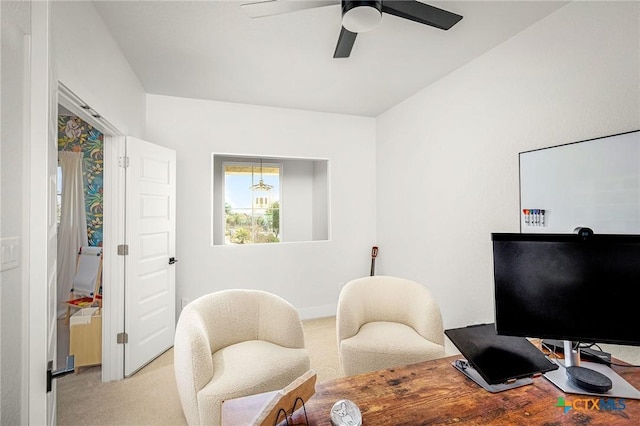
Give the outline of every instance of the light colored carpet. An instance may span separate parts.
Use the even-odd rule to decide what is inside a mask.
[[[59,425],[186,425],[179,400],[173,367],[173,350],[171,349],[130,378],[115,382],[104,383],[100,381],[101,371],[100,366],[82,369],[79,373],[66,376],[57,380],[57,419]],[[339,377],[340,373],[336,341],[335,316],[303,321],[306,346],[310,354],[311,366],[318,374],[318,382]]]

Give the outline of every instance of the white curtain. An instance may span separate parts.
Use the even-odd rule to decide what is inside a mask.
[[[87,227],[82,170],[83,152],[68,152],[64,151],[58,153],[59,164],[62,169],[62,184],[61,217],[58,232],[57,277],[58,309],[58,315],[62,315],[66,310],[66,306],[62,304],[69,299],[76,268],[77,255],[80,247],[88,246]]]

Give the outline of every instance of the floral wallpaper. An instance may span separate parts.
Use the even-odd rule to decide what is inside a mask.
[[[77,117],[71,116],[58,116],[58,151],[65,151],[84,152],[83,174],[84,182],[88,240],[90,246],[102,246],[103,236],[103,152],[104,137],[102,133]]]

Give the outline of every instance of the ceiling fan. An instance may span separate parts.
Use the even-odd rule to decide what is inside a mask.
[[[444,30],[448,30],[463,18],[459,15],[415,0],[307,0],[303,1],[289,0],[266,0],[247,3],[240,5],[250,17],[255,18],[289,13],[301,10],[341,4],[342,10],[342,26],[333,58],[346,58],[350,56],[357,34],[371,30],[379,24],[382,18],[382,13],[386,13]]]

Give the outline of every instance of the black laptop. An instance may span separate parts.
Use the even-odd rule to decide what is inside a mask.
[[[469,326],[455,329],[445,330],[445,334],[453,343],[470,364],[488,384],[493,385],[505,383],[515,380],[534,376],[549,371],[554,370],[559,367],[547,359],[545,355],[526,338],[520,337],[497,335],[494,323]]]

